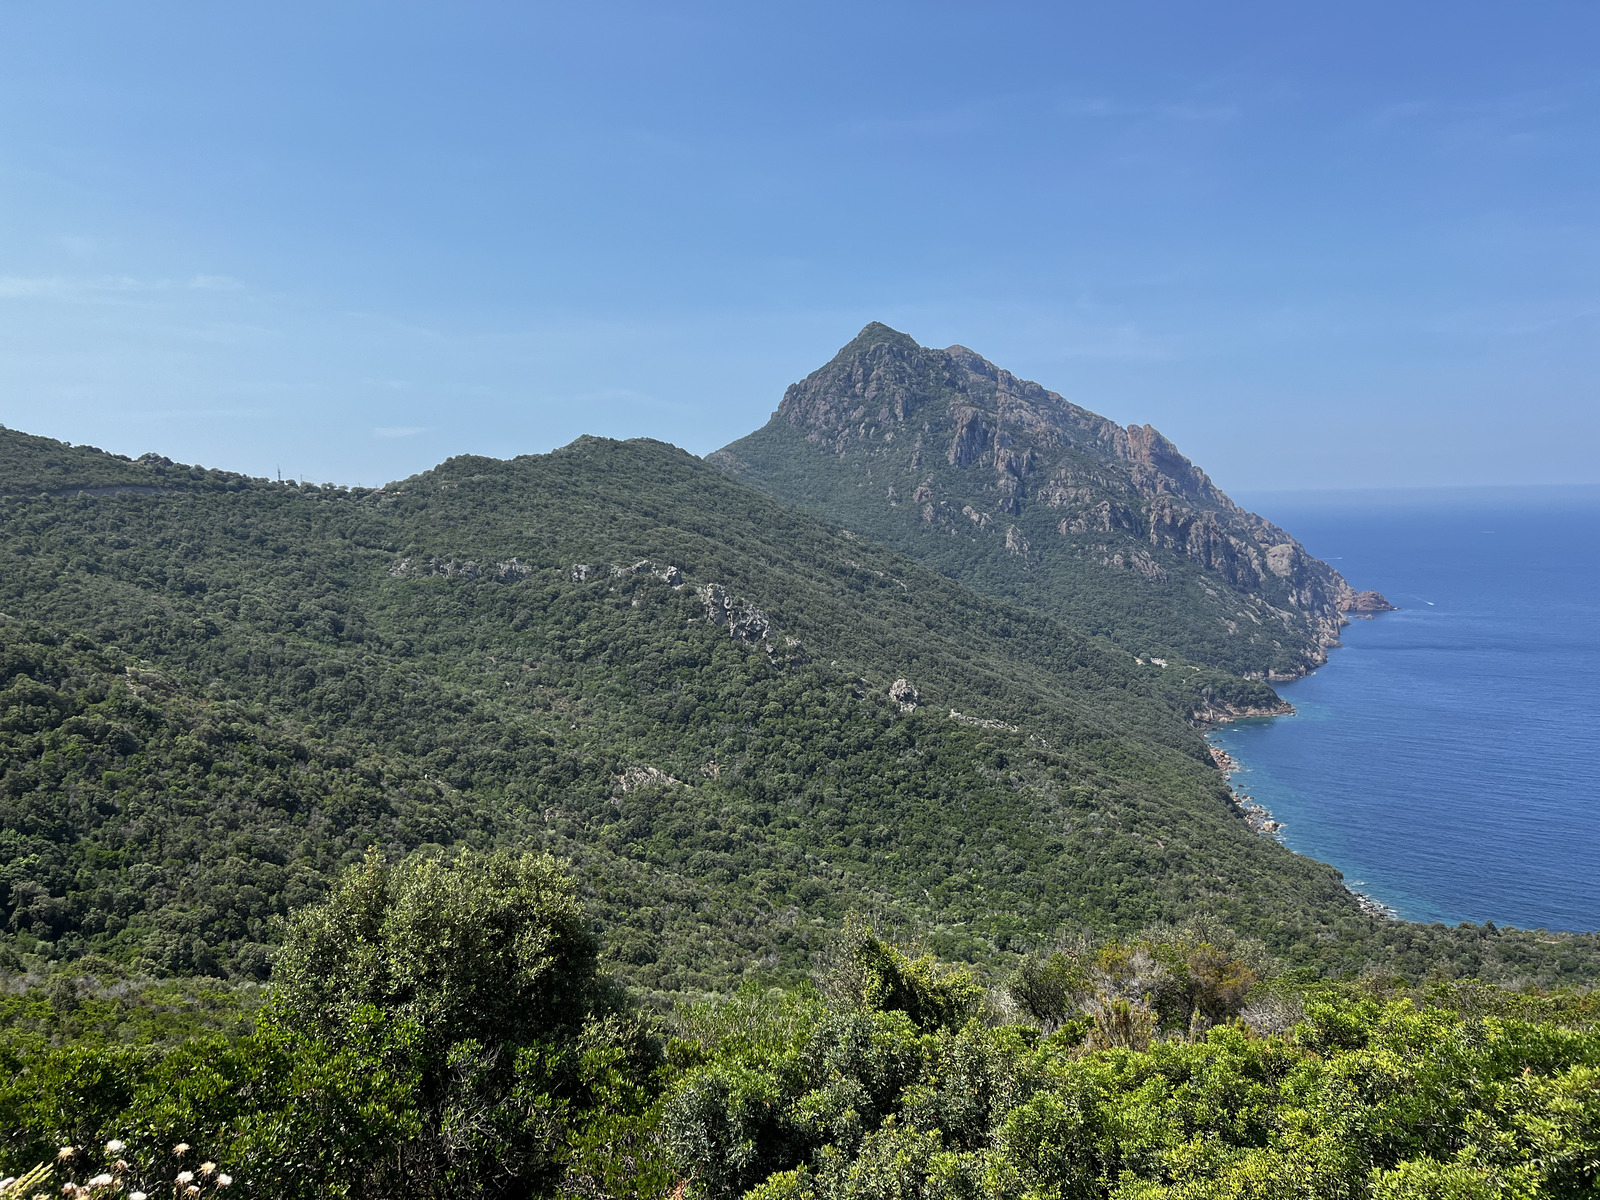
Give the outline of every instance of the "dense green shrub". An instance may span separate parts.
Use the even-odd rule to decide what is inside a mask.
[[[712,1061],[689,1074],[665,1112],[666,1130],[692,1194],[709,1198],[848,1197],[1132,1198],[1263,1197],[1579,1197],[1600,1186],[1600,1031],[1572,1028],[1315,989],[1301,998],[1305,1016],[1284,1034],[1264,1035],[1237,1018],[1195,1035],[1150,1029],[1141,1048],[1094,1049],[1097,1033],[987,1024],[976,1016],[957,1029],[934,1021],[919,1029],[901,1008],[828,1010],[734,1001],[746,1024],[763,1016],[781,1031],[722,1040]],[[1168,938],[1163,956],[1201,962],[1200,975],[1236,980],[1238,961],[1205,944]],[[1092,967],[1082,1005],[1107,999],[1093,988],[1123,986],[1115,973]],[[1149,944],[1103,946],[1091,957],[1102,964],[1153,952]]]
[[[269,1197],[551,1196],[736,1198],[983,1197],[995,1200],[1232,1197],[1581,1197],[1600,1187],[1600,1039],[1593,993],[1517,993],[1471,983],[1398,991],[1384,984],[1295,984],[1247,944],[1219,948],[1203,929],[1158,929],[1132,941],[1066,947],[1046,971],[1074,962],[1079,1014],[1043,1027],[1009,1019],[1003,994],[984,991],[971,972],[892,945],[862,922],[849,922],[818,969],[819,989],[746,989],[674,1013],[675,1038],[652,1039],[594,969],[594,945],[563,876],[543,859],[467,855],[449,862],[365,863],[340,880],[326,904],[297,918],[280,992],[248,1035],[198,1031],[180,1043],[108,1040],[107,998],[82,997],[80,1034],[41,1039],[42,1014],[0,1028],[0,1175],[52,1159],[56,1146],[124,1141],[134,1182],[171,1172],[177,1142],[232,1172],[239,1195]],[[1264,975],[1204,1031],[1158,998],[1164,988],[1185,999],[1247,969]],[[1149,1027],[1139,1045],[1104,1047],[1091,1013],[1108,998],[1145,1002]],[[1130,992],[1127,963],[1144,981],[1165,961],[1173,972],[1149,993]]]
[[[450,862],[423,857],[391,868],[375,855],[343,878],[326,901],[296,916],[278,962],[275,1004],[268,1014],[272,1026],[343,1049],[369,1045],[372,1022],[404,1033],[381,1056],[390,1071],[409,1071],[418,1126],[396,1157],[392,1189],[418,1195],[515,1195],[548,1191],[564,1175],[572,1115],[602,1107],[618,1089],[640,1091],[662,1063],[655,1039],[627,1009],[624,994],[597,973],[598,945],[567,877],[549,857],[466,854]]]
[[[15,468],[0,519],[0,1173],[20,1173],[70,1145],[128,1144],[130,1166],[159,1179],[179,1142],[230,1169],[245,1196],[667,1196],[973,1196],[1584,1195],[1596,1186],[1596,1001],[1591,993],[1511,992],[1462,979],[1590,980],[1600,956],[1596,937],[1389,923],[1363,915],[1333,872],[1250,832],[1187,719],[1205,671],[1149,675],[1118,647],[980,596],[856,538],[785,511],[667,446],[586,441],[539,460],[460,459],[384,492],[288,488],[159,463],[132,463],[0,431],[0,467]],[[610,975],[668,1014],[677,1038],[659,1037]],[[850,912],[920,933],[925,950],[902,950]]]
[[[548,858],[466,854],[447,863],[423,858],[392,869],[372,858],[340,879],[327,901],[295,916],[274,997],[246,1036],[201,1035],[172,1046],[116,1044],[94,1039],[56,1047],[8,1029],[3,1052],[11,1077],[0,1089],[0,1167],[16,1172],[53,1157],[57,1146],[126,1142],[130,1161],[161,1162],[179,1140],[232,1169],[247,1196],[534,1196],[586,1188],[611,1196],[659,1190],[666,1177],[650,1135],[669,1066],[657,1039],[627,1008],[625,996],[597,972],[597,944],[565,874]]]

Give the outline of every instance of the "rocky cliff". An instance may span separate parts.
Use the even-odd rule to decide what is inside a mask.
[[[946,573],[1116,637],[1133,649],[1175,652],[1251,675],[1288,679],[1322,663],[1350,610],[1377,611],[1389,606],[1377,593],[1358,593],[1282,528],[1240,507],[1150,425],[1122,427],[1033,382],[1022,380],[962,346],[934,350],[874,322],[824,366],[789,388],[768,426],[713,454],[709,461],[779,497],[929,561]]]

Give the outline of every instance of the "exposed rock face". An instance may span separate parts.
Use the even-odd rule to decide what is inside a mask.
[[[1323,662],[1349,612],[1381,611],[1388,604],[1374,593],[1358,593],[1278,526],[1237,506],[1162,434],[1148,425],[1120,426],[957,345],[939,351],[875,322],[826,365],[789,388],[768,426],[712,455],[710,461],[791,503],[862,530],[986,589],[1050,608],[1049,586],[1076,594],[1076,605],[1061,614],[1110,631],[1116,612],[1101,618],[1081,601],[1095,589],[1126,597],[1126,585],[1095,585],[1085,579],[1094,570],[1117,573],[1169,591],[1172,637],[1150,642],[1254,674],[1288,678]]]
[[[899,678],[890,687],[888,693],[891,700],[898,704],[902,712],[910,712],[915,710],[918,706],[920,698],[916,688],[903,678]]]
[[[630,565],[613,565],[610,569],[610,576],[615,579],[627,579],[640,574],[648,574],[674,588],[682,583],[682,575],[677,567],[669,565],[659,567],[650,560],[641,560]],[[574,579],[581,578],[575,574]]]
[[[763,611],[747,600],[734,599],[722,585],[713,583],[701,587],[698,592],[705,606],[707,620],[714,625],[727,627],[729,633],[735,640],[750,644],[757,643],[769,637],[772,631],[771,621]]]
[[[706,620],[713,625],[726,628],[731,638],[750,647],[762,650],[775,665],[800,666],[810,661],[802,642],[792,635],[779,635],[768,615],[751,601],[733,596],[722,584],[711,583],[694,589],[705,607]],[[667,578],[657,571],[658,577]]]
[[[533,568],[514,557],[504,561],[481,564],[473,560],[445,559],[431,557],[424,559],[407,557],[399,559],[390,568],[389,575],[394,578],[414,578],[432,576],[472,580],[483,579],[505,583],[519,582],[532,574]]]
[[[682,786],[681,781],[653,766],[636,765],[629,767],[619,775],[615,777],[614,786],[617,792],[624,794],[651,787],[668,788]]]

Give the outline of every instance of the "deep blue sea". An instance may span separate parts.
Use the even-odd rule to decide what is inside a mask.
[[[1279,523],[1359,588],[1381,590],[1401,611],[1353,621],[1325,668],[1277,690],[1297,709],[1293,716],[1233,725],[1214,736],[1245,768],[1233,782],[1283,821],[1289,847],[1339,867],[1352,887],[1417,921],[1471,921],[1577,931],[1600,930],[1600,488],[1249,494],[1239,502]]]

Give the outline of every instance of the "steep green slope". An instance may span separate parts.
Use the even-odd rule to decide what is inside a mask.
[[[1349,608],[1388,608],[1377,593],[1359,593],[1280,528],[1238,507],[1152,427],[1118,426],[957,346],[935,351],[874,322],[823,367],[789,388],[768,425],[708,457],[709,461],[785,502],[870,536],[988,594],[1005,597],[1114,638],[1138,654],[1181,655],[1255,677],[1291,678],[1324,661]]]
[[[0,503],[0,903],[18,949],[45,959],[94,952],[173,971],[262,971],[275,915],[319,893],[331,869],[374,845],[389,854],[462,844],[545,847],[575,862],[618,971],[647,988],[680,993],[801,972],[825,928],[853,909],[920,930],[941,953],[987,962],[1083,925],[1110,932],[1211,911],[1305,965],[1584,977],[1596,960],[1595,940],[1396,926],[1361,915],[1335,873],[1249,831],[1188,719],[1202,689],[1260,689],[1210,671],[1162,672],[1056,622],[979,595],[910,561],[791,511],[670,446],[584,439],[554,454],[508,461],[461,457],[386,491],[293,488],[154,462],[137,464],[0,433],[0,461],[22,464],[29,486]]]

